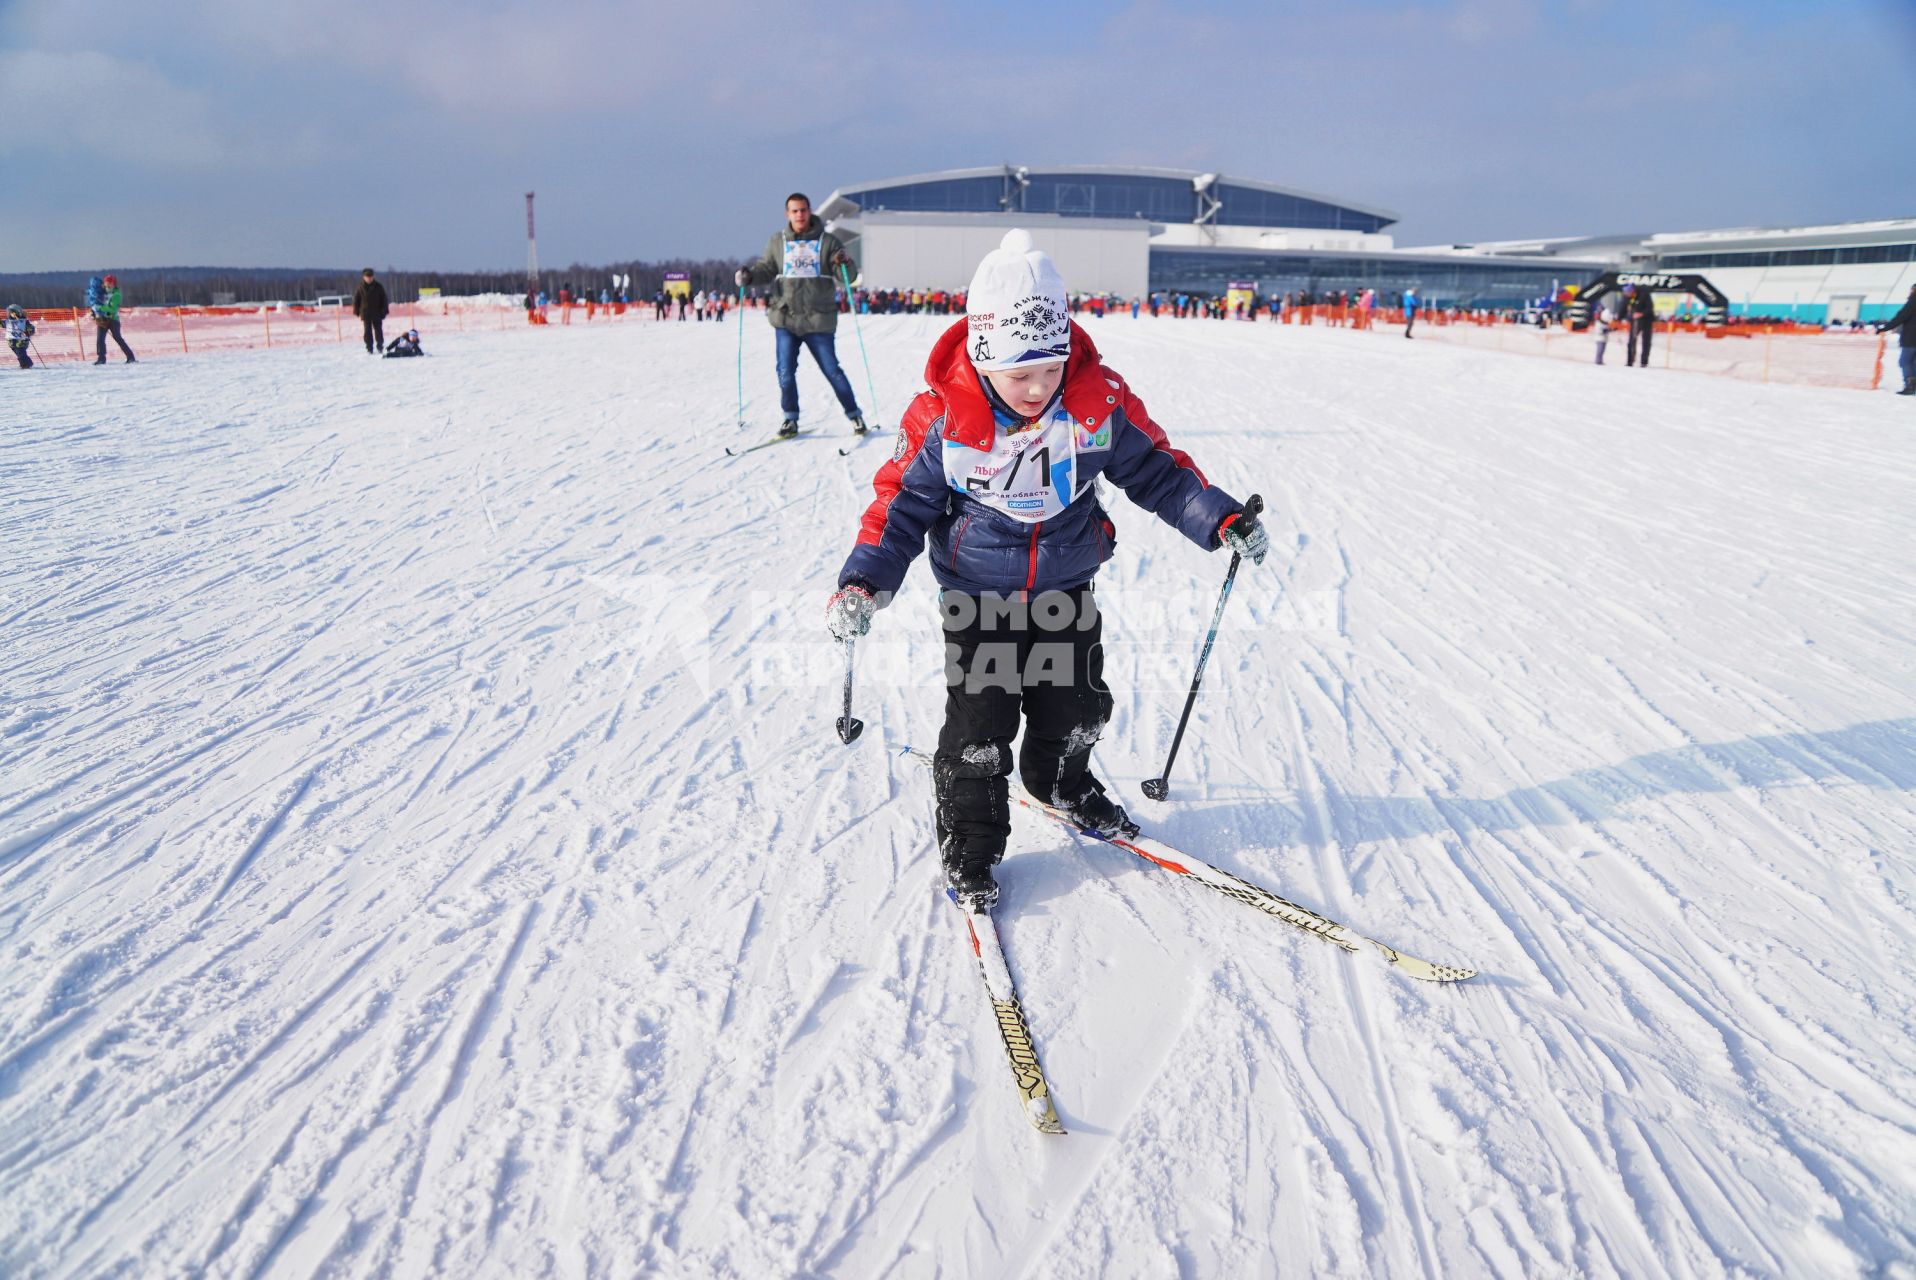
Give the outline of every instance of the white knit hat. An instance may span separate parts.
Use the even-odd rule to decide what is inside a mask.
[[[987,254],[978,267],[967,294],[968,352],[976,369],[995,370],[1031,363],[1067,359],[1070,348],[1069,312],[1064,284],[1050,257],[1035,248],[1030,234],[1021,228],[1008,231],[999,248]]]

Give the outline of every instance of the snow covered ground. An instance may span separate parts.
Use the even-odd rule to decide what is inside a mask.
[[[769,335],[755,314],[745,329],[751,431],[735,429],[736,329],[679,324],[427,337],[432,360],[379,363],[347,346],[6,376],[0,434],[0,1274],[34,1276],[1916,1275],[1916,409],[1898,398],[1525,359],[1381,334],[1113,318],[1090,331],[1215,481],[1270,500],[1277,554],[1241,579],[1165,804],[1137,796],[1159,767],[1224,566],[1119,501],[1119,555],[1101,579],[1118,707],[1097,766],[1162,838],[1426,958],[1481,967],[1463,987],[1423,985],[1021,814],[1000,916],[1068,1137],[1027,1127],[929,847],[928,779],[885,749],[935,735],[941,659],[923,566],[860,652],[857,745],[833,737],[839,669],[820,612],[887,444],[814,437],[727,461],[776,419]],[[940,321],[865,319],[880,416],[895,422]],[[842,430],[815,369],[804,368],[808,428]],[[867,382],[849,326],[839,344],[862,398]]]

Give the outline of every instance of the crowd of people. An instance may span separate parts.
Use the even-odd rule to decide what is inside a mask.
[[[655,319],[724,323],[735,308],[765,308],[779,336],[776,364],[785,414],[782,434],[797,432],[796,367],[799,349],[809,350],[858,431],[864,421],[832,343],[837,315],[964,315],[968,304],[967,290],[850,287],[856,265],[840,243],[823,230],[805,196],[795,193],[788,202],[788,223],[756,262],[738,270],[736,294],[714,287],[655,290],[649,300]],[[1290,322],[1369,328],[1383,315],[1402,322],[1409,337],[1420,314],[1444,319],[1570,326],[1574,288],[1517,308],[1427,307],[1412,289],[1383,299],[1375,289],[1319,290],[1307,288],[1272,294],[1159,291],[1140,296],[1070,293],[1064,303],[1068,315]],[[1591,311],[1585,330],[1592,336],[1595,362],[1603,364],[1612,330],[1626,333],[1626,367],[1648,367],[1658,315],[1652,291],[1626,285],[1617,306],[1601,301]],[[351,302],[368,354],[387,356],[424,355],[416,328],[387,344],[382,330],[391,302],[373,267],[366,267]],[[85,289],[83,313],[94,325],[94,365],[106,365],[110,337],[128,364],[137,360],[120,326],[123,297],[115,274],[91,276]],[[544,289],[528,291],[522,301],[530,323],[545,324],[548,306],[626,309],[631,303],[625,275],[617,285],[576,291],[568,282],[550,297]],[[1824,328],[1898,333],[1905,394],[1916,394],[1916,293],[1887,321],[1872,323],[1856,318]],[[4,337],[21,370],[37,364],[36,327],[24,306],[8,304]],[[836,271],[789,275],[788,244],[816,246],[829,239],[822,262]],[[1727,316],[1726,328],[1801,324],[1791,317]]]

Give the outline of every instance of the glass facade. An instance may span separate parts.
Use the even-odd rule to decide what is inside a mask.
[[[1161,221],[1190,222],[1197,214],[1195,191],[1188,180],[1143,176],[1076,174],[1049,174],[1032,172],[1017,211],[1119,219],[1132,218]]]
[[[1198,216],[1199,201],[1190,179],[1149,175],[1029,172],[1023,185],[1007,174],[933,179],[841,193],[867,211],[996,213],[1013,212],[1190,223]],[[1222,225],[1345,230],[1375,232],[1390,224],[1392,219],[1301,196],[1266,191],[1219,181],[1213,191],[1222,203],[1214,221]]]
[[[1005,176],[989,176],[931,180],[903,185],[841,192],[845,197],[858,203],[863,211],[996,213],[1003,211],[1009,183]]]
[[[1568,264],[1531,265],[1492,258],[1402,259],[1385,255],[1335,255],[1289,252],[1265,253],[1155,247],[1150,253],[1149,280],[1151,290],[1223,296],[1230,281],[1255,281],[1261,297],[1306,290],[1317,293],[1374,288],[1382,299],[1393,302],[1405,289],[1414,289],[1425,303],[1489,308],[1519,306],[1553,293],[1558,287],[1581,284],[1601,273],[1602,267]]]
[[[1216,193],[1223,203],[1215,219],[1221,225],[1350,230],[1373,233],[1391,224],[1391,219],[1303,197],[1235,186],[1221,181]]]
[[[1726,252],[1665,255],[1658,260],[1662,269],[1694,271],[1715,268],[1761,268],[1793,266],[1891,263],[1916,261],[1916,244],[1890,244],[1829,248],[1794,249],[1746,252]]]

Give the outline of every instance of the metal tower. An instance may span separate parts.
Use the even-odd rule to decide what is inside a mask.
[[[529,191],[525,194],[528,247],[527,283],[528,293],[537,293],[539,274],[536,247],[534,216],[534,192]]]

